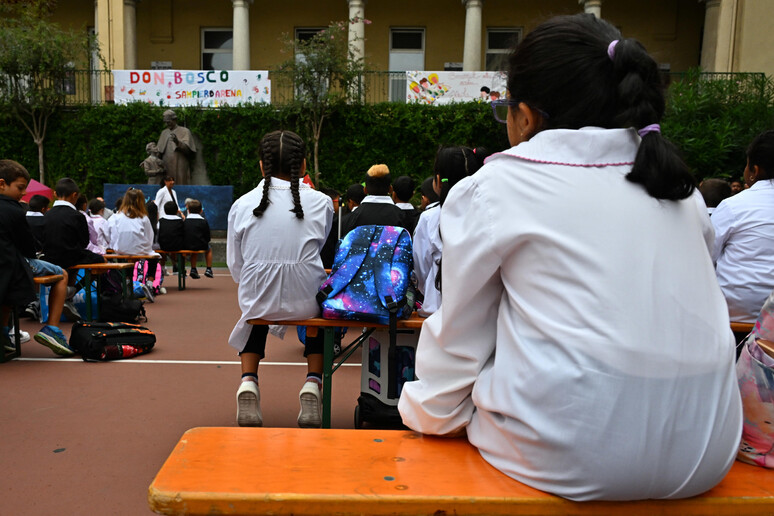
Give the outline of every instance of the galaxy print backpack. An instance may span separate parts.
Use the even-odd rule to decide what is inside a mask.
[[[411,237],[406,229],[392,226],[369,225],[358,227],[349,232],[341,242],[335,256],[331,274],[321,286],[316,298],[321,305],[323,318],[356,320],[388,324],[396,319],[410,316],[414,306],[413,291],[410,287],[413,264]]]

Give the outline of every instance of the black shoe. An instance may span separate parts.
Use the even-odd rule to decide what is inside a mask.
[[[205,272],[204,275],[209,278],[213,278],[213,272],[211,268],[209,267],[207,267]]]
[[[178,270],[177,266],[173,264],[172,269],[172,273],[174,274],[178,272]]]
[[[198,273],[197,269],[192,268],[190,272],[190,277],[193,279],[199,279],[200,277]]]

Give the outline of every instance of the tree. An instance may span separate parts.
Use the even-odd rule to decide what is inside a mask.
[[[0,18],[4,18],[0,30],[0,107],[13,114],[31,135],[38,149],[39,181],[45,183],[43,146],[50,116],[58,109],[65,105],[67,100],[66,86],[73,78],[72,71],[75,63],[87,63],[92,50],[96,48],[94,40],[86,31],[80,32],[64,30],[47,19],[57,3],[53,0],[7,1],[0,3]]]
[[[280,78],[292,83],[294,90],[294,98],[290,105],[307,125],[311,138],[313,150],[313,166],[315,183],[319,182],[321,174],[319,167],[319,144],[325,120],[336,106],[347,103],[361,102],[364,97],[363,84],[364,63],[362,58],[357,56],[354,49],[348,39],[348,23],[355,23],[360,20],[354,19],[347,22],[335,22],[309,39],[300,40],[286,36],[285,51],[292,55],[278,67]],[[369,25],[369,20],[362,20]]]

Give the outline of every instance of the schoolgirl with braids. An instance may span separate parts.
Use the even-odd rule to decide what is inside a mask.
[[[279,321],[304,319],[319,315],[319,306],[314,297],[326,274],[319,255],[331,227],[333,210],[331,199],[301,182],[306,169],[304,141],[291,131],[275,131],[264,136],[260,143],[260,167],[264,178],[257,187],[237,200],[230,209],[228,220],[227,263],[233,278],[239,284],[238,299],[242,314],[230,336],[228,343],[240,353],[242,376],[237,395],[237,423],[241,426],[261,426],[263,422],[258,377],[259,361],[264,358],[268,327],[247,325],[247,320],[257,318]],[[301,408],[297,423],[302,427],[319,427],[321,423],[321,394],[323,359],[322,332],[318,337],[307,337],[304,354],[307,358],[308,372],[299,395]]]
[[[575,500],[618,500],[691,497],[715,486],[731,468],[741,439],[742,412],[734,365],[734,344],[725,302],[713,273],[709,219],[687,168],[659,130],[665,100],[656,62],[637,41],[623,37],[614,26],[589,14],[551,18],[526,36],[509,57],[507,101],[493,104],[496,118],[505,122],[512,148],[490,157],[480,170],[451,188],[441,213],[443,300],[439,310],[424,322],[416,355],[416,381],[405,384],[398,404],[404,423],[415,430],[432,434],[465,434],[487,461],[511,477],[536,488]]]
[[[414,232],[413,245],[414,270],[419,290],[424,296],[421,307],[418,311],[420,315],[426,317],[437,311],[441,303],[441,293],[436,282],[441,261],[443,244],[439,228],[441,210],[452,187],[461,180],[477,171],[483,163],[482,151],[476,152],[473,148],[461,147],[443,147],[438,150],[434,165],[433,187],[440,200],[439,204],[422,212]]]

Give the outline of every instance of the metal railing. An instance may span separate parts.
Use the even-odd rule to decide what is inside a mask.
[[[66,95],[66,105],[72,106],[108,103],[113,102],[114,85],[112,72],[104,70],[95,71],[83,70],[73,70],[66,73],[66,78],[60,82]],[[405,102],[406,81],[405,72],[383,71],[369,71],[363,73],[361,80],[355,87],[354,96],[369,104],[384,102]],[[665,84],[693,80],[697,77],[708,84],[723,85],[724,83],[733,88],[750,90],[762,88],[767,79],[764,73],[692,73],[674,72],[665,74]],[[277,105],[283,105],[291,102],[296,94],[291,78],[285,74],[269,71],[271,82],[271,103]]]

